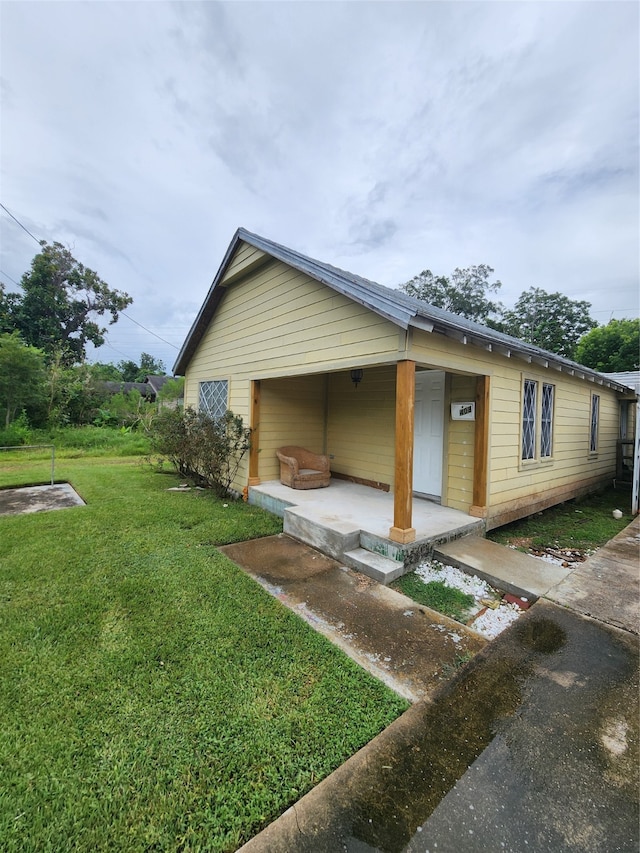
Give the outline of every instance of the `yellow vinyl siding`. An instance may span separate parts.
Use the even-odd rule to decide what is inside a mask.
[[[447,506],[467,512],[473,501],[474,447],[475,421],[455,421],[450,419],[450,405],[445,410],[445,421],[448,421],[445,483],[446,487],[443,494],[443,501]],[[453,375],[450,381],[450,403],[476,400],[476,377]]]
[[[395,409],[395,384],[396,370],[394,366],[365,369],[363,379],[357,389],[352,382],[348,371],[329,375],[327,448],[332,457],[331,466],[333,470],[352,477],[393,485],[394,475]]]
[[[318,282],[280,262],[271,260],[231,283],[189,365],[185,381],[185,405],[197,408],[199,382],[225,378],[229,383],[229,406],[248,426],[251,379],[261,379],[259,476],[263,481],[280,476],[274,449],[285,444],[299,444],[317,452],[333,452],[327,439],[331,424],[358,421],[355,434],[341,437],[334,427],[333,432],[338,442],[332,463],[338,471],[363,478],[391,482],[393,469],[393,431],[395,407],[395,366],[389,369],[382,386],[375,390],[374,367],[366,368],[369,390],[357,389],[359,404],[367,403],[367,414],[352,408],[354,387],[348,374],[327,373],[341,367],[350,367],[360,355],[364,367],[378,361],[395,361],[404,335],[396,326]],[[233,488],[241,491],[247,479],[248,459],[244,461]],[[337,382],[333,405],[329,407],[327,392]],[[387,422],[391,423],[391,435],[387,435]],[[232,263],[237,273],[237,254]],[[242,257],[249,264],[250,252]]]
[[[238,277],[249,269],[268,260],[268,255],[252,246],[243,242],[239,247],[226,270],[222,280],[224,282],[228,282]]]
[[[279,464],[275,452],[278,447],[286,445],[299,445],[317,453],[325,453],[325,376],[307,376],[263,381],[261,386],[259,469],[261,480],[279,479]]]
[[[488,463],[488,528],[504,521],[506,513],[514,512],[522,516],[549,502],[565,500],[613,477],[615,469],[615,440],[618,433],[619,405],[616,393],[605,387],[567,375],[551,368],[547,369],[436,335],[415,330],[409,355],[420,363],[439,365],[451,372],[451,401],[474,398],[474,377],[456,375],[456,371],[490,376],[490,429]],[[524,376],[539,382],[538,405],[543,382],[555,385],[552,458],[539,459],[539,432],[536,438],[536,460],[532,463],[521,461],[522,382]],[[446,505],[468,511],[472,503],[473,471],[473,423],[448,421]],[[600,395],[599,439],[597,454],[589,454],[591,397],[593,393]]]
[[[231,372],[237,378],[258,378],[318,372],[352,364],[354,359],[360,356],[368,362],[397,356],[399,339],[398,330],[394,325],[319,283],[275,260],[229,287],[210,326],[203,337],[189,366],[189,380],[209,378],[210,373]]]

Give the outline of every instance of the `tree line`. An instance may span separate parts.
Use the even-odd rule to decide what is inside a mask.
[[[573,300],[559,292],[551,293],[534,286],[521,294],[512,309],[507,309],[493,297],[503,285],[499,280],[490,281],[495,270],[486,264],[461,269],[457,267],[451,275],[436,275],[428,268],[399,287],[407,294],[435,306],[454,313],[602,372],[624,372],[638,369],[640,360],[640,319],[611,320],[606,326],[600,326],[590,315],[591,304],[584,300]]]
[[[146,403],[139,393],[112,392],[105,382],[143,382],[147,375],[166,374],[164,363],[143,351],[139,363],[125,359],[117,363],[86,363],[88,343],[98,348],[104,344],[107,327],[117,322],[120,315],[133,301],[128,294],[111,288],[93,271],[76,260],[68,249],[59,243],[48,244],[43,241],[27,272],[21,277],[20,292],[8,292],[0,282],[0,433],[0,444],[13,443],[25,427],[52,427],[93,423],[131,425],[140,417]],[[175,381],[163,392],[167,399],[180,395],[179,381]]]

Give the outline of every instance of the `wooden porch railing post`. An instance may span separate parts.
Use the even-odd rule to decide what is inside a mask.
[[[489,402],[490,376],[477,376],[476,395],[476,416],[474,438],[474,461],[472,505],[470,509],[470,515],[482,518],[486,516],[487,506],[488,462],[489,432]]]
[[[251,380],[251,387],[250,414],[250,427],[252,431],[251,440],[251,445],[249,453],[249,469],[248,486],[252,486],[260,484],[259,470],[259,436],[260,414],[260,380]]]
[[[395,447],[394,523],[390,529],[389,536],[392,541],[405,544],[415,540],[416,532],[412,525],[413,471],[414,420],[415,398],[415,362],[407,360],[397,362],[396,395]]]

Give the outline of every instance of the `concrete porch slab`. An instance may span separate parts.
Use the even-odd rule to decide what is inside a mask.
[[[341,480],[333,480],[328,488],[312,490],[294,490],[274,480],[249,488],[249,501],[283,517],[285,532],[337,559],[343,559],[343,555],[362,547],[390,561],[390,568],[397,569],[398,564],[403,562],[405,552],[449,540],[473,532],[482,533],[485,527],[482,520],[424,499],[413,498],[413,526],[416,530],[416,541],[407,546],[398,545],[389,538],[389,531],[393,523],[394,501],[393,495],[370,487]],[[368,573],[365,565],[358,570]]]

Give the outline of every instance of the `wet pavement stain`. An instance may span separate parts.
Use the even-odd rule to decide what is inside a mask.
[[[523,646],[535,651],[549,654],[561,648],[566,641],[566,635],[563,629],[553,620],[542,617],[525,621],[513,626],[513,635]]]
[[[504,659],[470,666],[466,676],[455,681],[439,695],[438,700],[426,708],[420,726],[413,737],[389,759],[389,777],[382,775],[367,797],[362,799],[352,817],[352,833],[375,849],[395,853],[401,853],[419,826],[493,739],[502,719],[515,713],[521,702],[521,689],[527,673],[523,663]],[[394,781],[391,788],[388,783],[391,777]]]
[[[547,602],[538,602],[517,624],[489,645],[430,701],[418,702],[376,739],[246,846],[246,852],[313,853],[376,851],[383,853],[464,853],[468,851],[553,851],[558,853],[638,851],[640,842],[638,827],[638,638],[576,615]]]
[[[472,656],[486,646],[487,640],[463,625],[419,605],[399,593],[341,565],[334,560],[284,535],[221,547],[221,551],[260,582],[268,591],[342,649],[362,666],[408,700],[414,702],[434,693],[455,672],[458,661]]]

